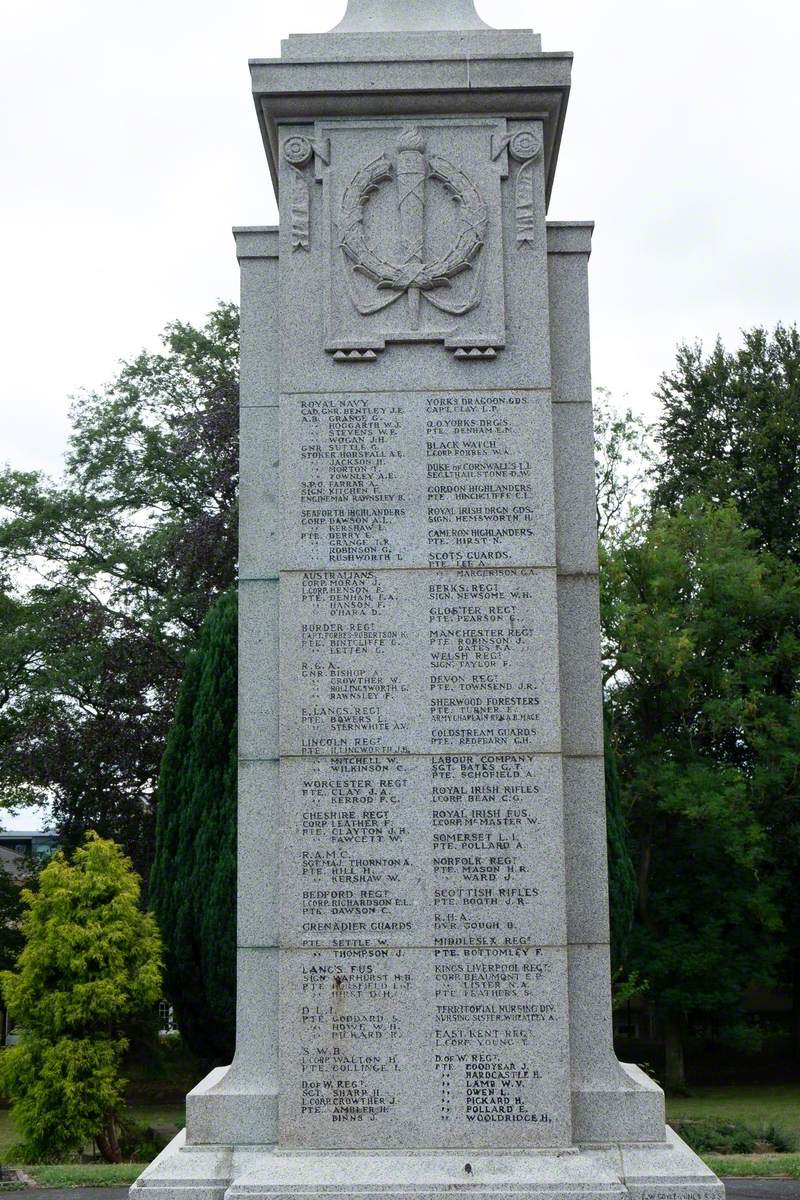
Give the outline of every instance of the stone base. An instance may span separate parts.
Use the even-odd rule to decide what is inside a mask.
[[[246,1073],[234,1066],[224,1066],[212,1070],[186,1097],[186,1135],[187,1148],[219,1145],[260,1146],[271,1143],[274,1139],[273,1131],[277,1126],[277,1095],[265,1092],[263,1082],[249,1080]]]
[[[131,1200],[283,1200],[327,1195],[332,1200],[406,1200],[452,1200],[454,1193],[469,1200],[624,1200],[724,1200],[724,1186],[690,1149],[668,1128],[666,1142],[546,1151],[427,1151],[411,1152],[345,1151],[286,1152],[267,1147],[187,1146],[184,1133],[180,1133],[132,1186]]]

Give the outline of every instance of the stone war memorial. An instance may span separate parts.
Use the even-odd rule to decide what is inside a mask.
[[[571,54],[542,51],[538,34],[488,28],[468,0],[350,0],[345,18],[330,34],[290,36],[279,59],[250,62],[256,109],[280,210],[280,226],[234,230],[242,280],[238,954],[236,1055],[188,1094],[186,1130],[142,1174],[131,1194],[156,1200],[438,1197],[689,1200],[723,1197],[722,1184],[665,1125],[663,1092],[640,1068],[616,1061],[612,1041],[599,620],[587,276],[592,224],[546,221],[569,93]]]

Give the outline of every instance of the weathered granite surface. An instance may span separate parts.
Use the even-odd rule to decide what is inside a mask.
[[[468,0],[351,0],[344,21],[330,34],[291,37],[280,60],[250,63],[256,108],[280,204],[280,228],[235,230],[242,277],[238,980],[236,1057],[197,1086],[187,1099],[187,1130],[144,1173],[132,1190],[157,1200],[288,1197],[531,1197],[696,1200],[721,1196],[721,1184],[665,1126],[663,1092],[637,1068],[616,1061],[612,1040],[587,271],[592,225],[545,221],[569,89],[570,55],[542,53],[538,34],[489,29]]]
[[[283,767],[282,841],[285,867],[281,877],[282,944],[301,947],[353,946],[460,948],[565,944],[565,917],[562,859],[541,854],[541,845],[559,846],[563,840],[561,765],[557,755],[383,755],[292,758]],[[337,895],[334,909],[328,897]]]
[[[303,393],[286,396],[281,408],[282,520],[281,562],[284,569],[344,568],[556,566],[551,407],[548,391],[481,392],[359,391],[316,395]]]

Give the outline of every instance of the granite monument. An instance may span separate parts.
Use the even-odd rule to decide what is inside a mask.
[[[156,1200],[314,1197],[560,1197],[717,1200],[723,1187],[665,1124],[663,1091],[638,1068],[617,1062],[612,1043],[587,269],[593,225],[546,221],[569,92],[571,55],[542,51],[538,34],[486,27],[469,0],[351,0],[343,22],[329,34],[289,37],[280,59],[250,62],[256,111],[280,208],[280,227],[234,230],[242,280],[238,963],[237,1048],[232,1066],[213,1071],[187,1098],[187,1128],[143,1174],[131,1194]]]

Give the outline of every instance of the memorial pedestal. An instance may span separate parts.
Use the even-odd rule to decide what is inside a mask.
[[[427,1151],[282,1151],[276,1148],[235,1145],[186,1146],[184,1130],[143,1173],[132,1191],[144,1200],[219,1200],[246,1197],[270,1200],[325,1195],[342,1200],[382,1200],[420,1197],[442,1200],[455,1194],[469,1200],[585,1200],[718,1200],[725,1192],[716,1177],[669,1128],[664,1142],[622,1146],[618,1144],[547,1151]]]
[[[483,26],[468,0],[351,0],[346,20],[330,35],[289,38],[280,60],[250,63],[256,107],[280,204],[280,228],[235,230],[242,281],[238,958],[237,1049],[232,1067],[213,1072],[187,1098],[187,1130],[140,1176],[131,1193],[158,1200],[329,1195],[338,1198],[478,1196],[695,1200],[722,1195],[720,1183],[665,1126],[663,1092],[637,1068],[617,1063],[612,1044],[599,623],[587,283],[592,224],[545,221],[568,95],[571,55],[542,53],[538,35]]]

